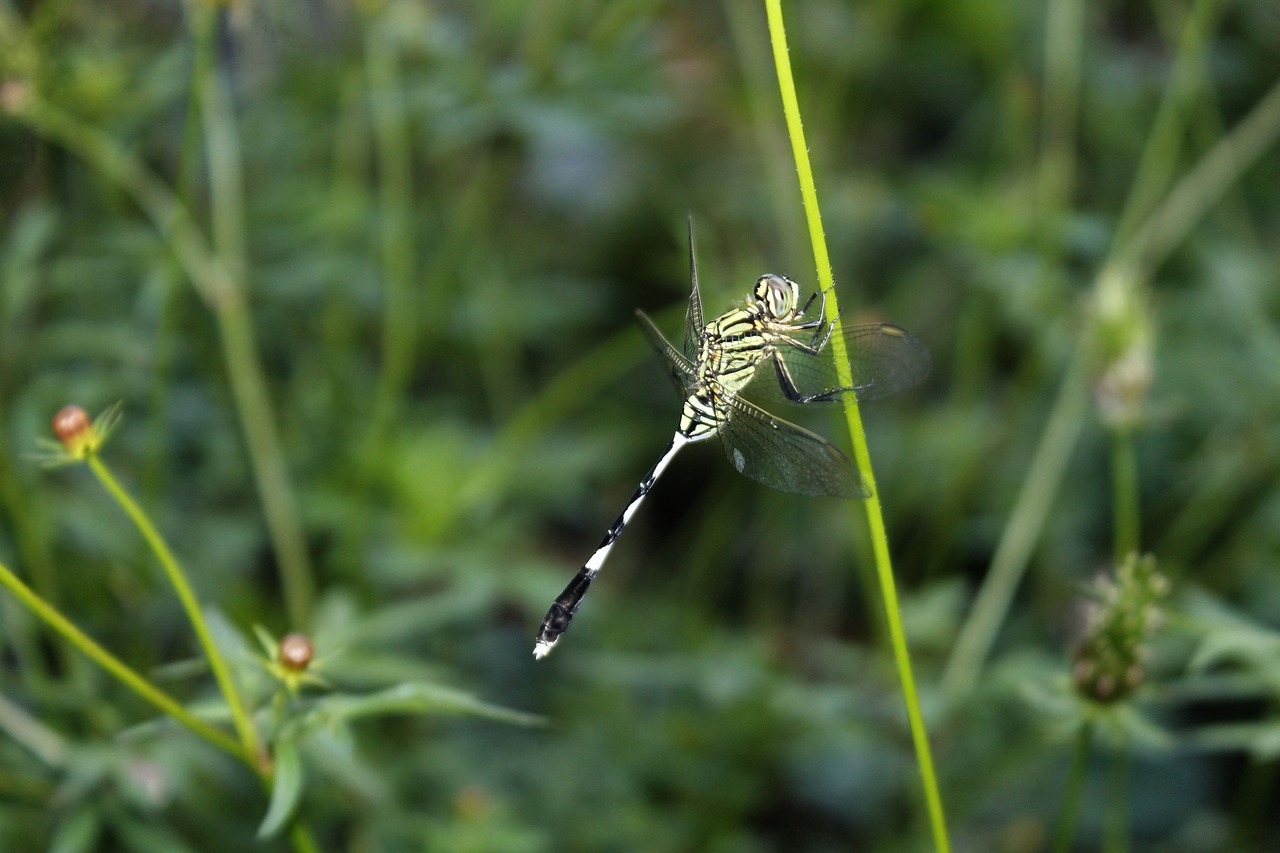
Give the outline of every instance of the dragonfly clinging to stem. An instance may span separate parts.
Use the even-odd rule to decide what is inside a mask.
[[[794,404],[846,404],[852,397],[860,402],[884,397],[920,382],[927,374],[930,362],[924,343],[896,325],[880,323],[841,327],[825,319],[826,292],[815,292],[801,305],[799,285],[787,277],[767,273],[756,280],[749,300],[704,324],[691,219],[689,226],[691,287],[683,349],[676,349],[641,310],[636,313],[646,337],[663,358],[668,371],[684,398],[679,425],[668,448],[646,475],[593,554],[551,606],[537,634],[534,656],[540,659],[549,654],[567,628],[618,537],[677,452],[687,444],[718,436],[728,460],[739,473],[770,487],[795,494],[856,499],[869,496],[855,465],[837,447],[814,433],[776,417],[742,396],[749,388],[753,396]],[[852,384],[842,384],[831,344],[836,335],[842,340]]]

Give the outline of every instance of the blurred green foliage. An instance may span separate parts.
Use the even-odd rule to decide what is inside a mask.
[[[748,2],[563,2],[72,3],[0,1],[0,559],[117,656],[223,723],[185,620],[132,526],[81,468],[43,470],[30,455],[63,403],[126,414],[104,453],[177,551],[245,681],[266,678],[248,650],[252,626],[311,635],[330,691],[298,738],[301,813],[324,850],[919,850],[926,844],[899,687],[884,648],[864,534],[847,504],[772,494],[734,476],[712,448],[683,454],[636,518],[565,644],[542,665],[529,655],[537,622],[674,431],[678,405],[630,318],[638,306],[677,329],[686,287],[685,214],[694,211],[707,310],[720,311],[765,270],[814,281],[760,8]],[[1107,426],[1090,409],[989,660],[960,696],[937,686],[1015,505],[1095,300],[1094,279],[1116,244],[1269,92],[1280,64],[1280,23],[1271,0],[1070,4],[794,0],[786,5],[793,62],[845,316],[885,317],[929,341],[936,367],[924,389],[866,410],[917,671],[957,850],[1043,850],[1067,797],[1072,735],[1099,713],[1069,689],[1084,585],[1112,567],[1113,512]],[[1139,287],[1153,375],[1133,437],[1142,538],[1172,585],[1141,688],[1085,768],[1079,850],[1101,844],[1108,755],[1132,755],[1125,792],[1135,849],[1194,851],[1274,848],[1280,629],[1280,264],[1280,160],[1273,150],[1253,163]],[[249,772],[154,713],[0,596],[0,850],[284,849],[254,837],[268,802]],[[180,228],[92,158],[90,132],[142,164],[179,205],[244,298],[246,324],[194,283]],[[1045,72],[1064,9],[1080,12],[1079,101],[1066,138],[1044,133],[1058,101]],[[475,695],[498,720],[427,713]],[[301,547],[290,558],[288,524],[267,523],[271,500],[296,515]],[[549,718],[547,728],[506,726],[497,706]],[[291,558],[314,584],[314,602],[281,578]],[[254,446],[275,435],[283,478]],[[72,120],[64,133],[32,112],[33,103]]]

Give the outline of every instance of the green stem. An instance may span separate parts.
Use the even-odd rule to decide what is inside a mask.
[[[248,268],[244,220],[243,175],[238,132],[229,97],[213,63],[209,63],[195,85],[200,93],[201,119],[207,156],[212,236],[216,255],[222,261],[239,298],[227,301],[218,315],[220,335],[231,388],[240,416],[262,501],[265,519],[277,556],[286,611],[292,626],[305,630],[309,625],[314,596],[312,572],[273,412],[245,294]]]
[[[1218,0],[1196,0],[1179,37],[1166,87],[1139,160],[1132,186],[1115,230],[1115,244],[1122,245],[1131,237],[1142,217],[1149,214],[1172,179],[1185,133],[1184,125],[1193,100],[1207,88],[1204,64],[1209,41],[1208,37],[1218,10]]]
[[[250,756],[257,756],[259,751],[257,738],[240,697],[233,678],[209,631],[198,601],[184,573],[167,545],[147,516],[122,487],[97,455],[93,454],[87,457],[87,464],[98,479],[131,519],[159,561],[170,583],[173,587],[190,621],[230,711],[234,727],[239,735],[244,752]]]
[[[1068,853],[1077,831],[1082,807],[1085,776],[1089,756],[1092,746],[1092,725],[1086,722],[1079,731],[1065,790],[1058,824],[1054,836],[1053,853]]]
[[[1040,229],[1045,253],[1057,253],[1061,244],[1061,223],[1059,218],[1069,206],[1074,184],[1076,161],[1075,153],[1077,116],[1079,112],[1084,10],[1083,0],[1050,0],[1046,11],[1045,48],[1044,112],[1041,133],[1041,150],[1037,180],[1037,204],[1039,211],[1055,227]]]
[[[1137,552],[1139,546],[1140,512],[1138,492],[1138,479],[1133,432],[1131,428],[1118,427],[1111,430],[1110,436],[1113,483],[1113,511],[1115,527],[1114,557],[1117,567],[1131,554]]]
[[[413,364],[417,313],[414,309],[415,253],[412,223],[413,183],[410,132],[403,99],[396,36],[385,28],[385,21],[371,17],[365,24],[365,70],[373,132],[376,145],[380,216],[381,257],[386,284],[383,321],[382,364],[375,391],[371,433],[377,441],[394,418]]]
[[[67,641],[140,697],[197,735],[251,766],[255,766],[255,756],[245,751],[241,744],[227,734],[207,724],[100,646],[26,585],[4,565],[0,563],[0,583],[33,613]]]
[[[1128,749],[1118,748],[1111,754],[1107,785],[1103,847],[1104,853],[1127,853],[1129,846],[1130,802],[1132,755]]]
[[[25,747],[48,767],[59,768],[63,767],[71,750],[65,739],[57,732],[47,726],[21,706],[9,701],[4,695],[0,693],[0,728],[11,740]]]
[[[1135,271],[1135,280],[1146,280],[1205,213],[1280,136],[1280,81],[1278,81],[1241,121],[1225,136],[1184,176],[1116,254],[1111,264],[1121,269],[1128,267]]]
[[[943,807],[937,784],[927,732],[920,708],[900,614],[886,530],[865,434],[856,401],[845,408],[856,464],[870,494],[864,504],[892,649],[903,691],[907,714],[917,757],[935,849],[941,853],[950,849]],[[836,299],[833,274],[821,222],[820,210],[789,59],[780,0],[764,0],[783,108],[796,166],[821,289],[827,294],[827,315],[837,326],[840,312]],[[835,347],[833,354],[843,384],[852,386],[852,375],[839,333],[830,338]]]

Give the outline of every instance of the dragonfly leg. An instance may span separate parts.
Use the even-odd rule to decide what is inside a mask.
[[[803,306],[797,311],[797,316],[802,316],[807,313],[812,304],[819,294],[816,290],[810,296]],[[820,306],[819,315],[820,317],[823,312],[822,308],[824,307],[825,303],[825,294],[823,306]]]
[[[858,391],[863,386],[850,386],[824,390],[816,394],[807,395],[802,393],[796,385],[786,364],[779,353],[775,351],[772,357],[781,391],[789,401],[800,404],[819,402],[829,402],[837,399],[844,394]],[[809,351],[804,344],[796,344],[803,351]],[[817,354],[820,350],[814,350],[813,354]]]

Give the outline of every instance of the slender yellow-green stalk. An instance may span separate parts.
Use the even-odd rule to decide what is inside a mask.
[[[845,410],[856,464],[870,495],[864,502],[874,556],[894,658],[899,674],[925,796],[927,810],[936,851],[950,850],[942,802],[939,793],[925,723],[920,709],[899,609],[886,530],[867,443],[857,404],[852,400]],[[839,310],[834,289],[834,280],[822,226],[816,191],[788,54],[780,0],[766,0],[765,5],[785,117],[795,162],[821,289],[826,292],[827,317],[838,325]],[[830,337],[842,384],[852,386],[852,377],[840,334]]]
[[[143,699],[199,736],[252,766],[255,759],[232,737],[195,716],[179,703],[99,645],[24,583],[5,566],[0,563],[0,584],[10,591],[18,600],[59,635]]]
[[[207,627],[200,605],[183,571],[164,540],[146,515],[123,488],[96,454],[89,454],[86,459],[87,464],[101,483],[131,519],[159,561],[193,627],[198,640],[230,711],[232,720],[246,755],[257,756],[259,751],[257,736],[246,711],[233,678]]]
[[[198,718],[177,701],[103,648],[23,582],[4,565],[0,563],[0,584],[56,633],[144,700],[198,736],[243,762],[255,772],[269,790],[273,783],[271,768],[263,764],[256,747],[250,748],[229,735]],[[290,838],[294,849],[300,853],[312,853],[319,850],[306,826],[296,819],[290,827]],[[164,543],[156,538],[162,548]]]
[[[286,610],[292,626],[300,630],[308,628],[315,591],[311,566],[259,352],[247,295],[248,269],[244,217],[244,181],[238,131],[229,94],[212,61],[199,65],[192,89],[198,93],[207,167],[213,249],[238,297],[226,301],[216,313],[229,383],[240,416],[268,531],[277,558]],[[216,30],[210,26],[197,27],[197,38],[211,40]]]
[[[1075,836],[1082,808],[1085,774],[1093,740],[1092,723],[1084,722],[1077,734],[1076,743],[1063,797],[1062,807],[1052,846],[1053,853],[1068,853]]]
[[[364,21],[365,37],[364,68],[376,147],[380,217],[379,233],[383,274],[385,279],[381,366],[375,391],[371,431],[377,441],[393,420],[412,368],[417,324],[413,302],[415,278],[415,250],[412,221],[413,208],[412,147],[400,76],[398,44],[386,22],[373,14]]]
[[[1140,514],[1137,465],[1134,447],[1133,429],[1119,427],[1112,429],[1110,438],[1113,487],[1114,545],[1113,556],[1117,566],[1122,565],[1127,558],[1138,551],[1140,538]]]

